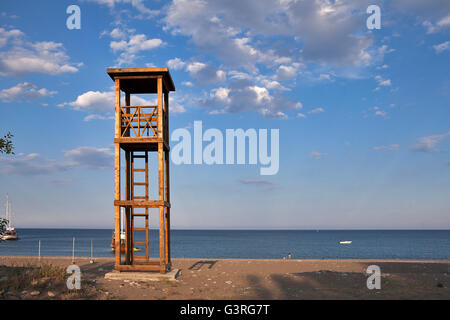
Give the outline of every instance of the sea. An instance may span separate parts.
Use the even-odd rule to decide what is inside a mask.
[[[171,233],[171,249],[172,257],[201,258],[269,259],[281,259],[286,257],[290,254],[293,259],[412,259],[419,260],[432,259],[437,260],[450,259],[450,230],[187,230],[173,229]],[[111,245],[112,229],[26,229],[18,228],[19,240],[15,241],[0,241],[0,256],[38,256],[70,256],[74,255],[78,257],[112,257]],[[150,256],[159,257],[158,231],[150,230]],[[137,235],[136,241],[143,241],[143,235]],[[352,244],[340,244],[339,241],[352,241]]]

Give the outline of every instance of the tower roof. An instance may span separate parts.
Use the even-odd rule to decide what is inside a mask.
[[[164,88],[168,91],[175,91],[175,87],[168,68],[164,67],[165,68],[108,68],[107,72],[113,81],[117,78],[120,78],[120,90],[133,94],[157,93],[157,85],[156,76],[162,75]]]

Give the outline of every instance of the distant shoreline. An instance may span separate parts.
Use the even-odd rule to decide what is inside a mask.
[[[304,228],[306,229],[298,228],[175,228],[171,227],[171,230],[190,231],[311,231],[315,232],[326,231],[450,231],[450,228],[448,229],[427,228],[423,229],[407,229],[409,228],[401,229],[397,228],[391,229],[380,228],[380,229],[353,228],[352,229],[330,228]],[[17,230],[24,229],[59,230],[114,230],[114,227],[108,228],[82,227],[16,227]],[[149,230],[158,230],[160,229],[154,228],[149,228]]]
[[[394,263],[392,262],[403,263],[450,263],[450,259],[376,259],[377,258],[369,259],[328,259],[330,258],[322,259],[293,259],[289,260],[287,259],[248,258],[204,258],[182,257],[174,257],[175,260],[206,260],[229,261],[237,261],[241,262],[244,261],[267,262],[283,261],[290,262],[300,262],[304,261],[309,262],[356,262],[367,263],[371,262]],[[88,256],[75,256],[74,260],[85,260],[89,261],[90,259],[112,262],[114,262],[114,257],[94,257],[92,258]],[[73,256],[40,256],[41,260],[71,260]],[[0,259],[16,259],[14,258],[26,259],[39,260],[39,256],[10,256],[12,255],[4,256],[0,255]],[[158,259],[158,256],[153,259]]]

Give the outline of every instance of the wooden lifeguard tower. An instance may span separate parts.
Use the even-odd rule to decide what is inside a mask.
[[[123,68],[119,69],[107,69],[108,74],[114,82],[115,90],[115,198],[114,202],[115,214],[115,231],[114,235],[115,259],[114,271],[148,271],[155,270],[165,273],[171,268],[170,245],[170,195],[169,172],[169,91],[176,91],[168,68]],[[150,258],[149,251],[149,218],[153,213],[159,215],[159,260]],[[152,152],[157,153],[157,184],[158,191],[156,199],[150,199],[150,184],[149,175],[156,174],[156,172],[149,172],[149,156]],[[130,101],[130,94],[156,94],[157,105],[139,106],[131,106]],[[121,150],[123,150],[125,160],[123,177],[121,177]],[[140,231],[140,239],[145,232],[145,241],[136,241],[136,235]],[[144,223],[143,227],[135,227],[138,220]],[[121,104],[121,92],[124,93],[125,103]],[[138,247],[142,248],[140,252],[136,252]],[[137,165],[141,160],[141,167]]]

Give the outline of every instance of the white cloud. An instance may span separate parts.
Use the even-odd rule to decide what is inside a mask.
[[[211,84],[226,81],[226,73],[222,70],[219,69],[212,65],[199,62],[192,62],[187,64],[186,65],[186,69],[190,74],[190,75],[198,80],[200,84]]]
[[[160,10],[152,10],[146,7],[143,0],[82,0],[84,1],[97,3],[101,5],[106,5],[110,8],[113,9],[117,6],[115,5],[126,4],[131,4],[131,6],[137,10],[140,14],[137,18],[151,18],[158,14]]]
[[[427,29],[427,33],[430,34],[436,33],[442,30],[443,29],[448,28],[450,25],[450,15],[444,17],[435,23],[429,22],[431,21],[426,20],[422,23],[424,27],[428,28]]]
[[[33,84],[28,82],[23,82],[25,83],[20,83],[13,87],[6,89],[0,90],[0,99],[4,102],[11,102],[25,100],[29,101],[38,99],[44,97],[53,95],[57,93],[56,91],[50,91],[45,88],[37,89],[37,86]]]
[[[108,148],[99,148],[93,147],[83,146],[67,151],[63,151],[65,157],[69,159],[74,165],[85,167],[93,169],[103,169],[112,167],[113,163],[113,158],[114,154],[112,150]]]
[[[138,58],[137,54],[142,51],[152,50],[159,47],[163,45],[163,41],[157,38],[147,39],[147,36],[143,34],[136,34],[132,35],[129,35],[128,41],[126,40],[114,41],[116,40],[110,42],[110,48],[115,52],[121,52],[117,61],[119,65],[127,64],[131,64]]]
[[[273,80],[264,79],[260,81],[263,85],[269,89],[276,90],[285,91],[289,91],[292,90],[283,86],[277,81]]]
[[[64,73],[73,73],[78,71],[78,67],[83,64],[77,64],[69,63],[69,58],[66,54],[63,44],[51,41],[35,42],[26,41],[24,33],[17,29],[7,30],[0,28],[0,47],[7,49],[0,52],[0,76],[15,76],[33,73],[49,74],[54,75]]]
[[[380,75],[376,75],[378,76],[375,76],[375,80],[377,81],[378,85],[379,86],[375,88],[375,91],[377,91],[381,89],[381,87],[391,86],[392,84],[391,79],[383,79]]]
[[[72,107],[76,110],[85,111],[90,111],[100,113],[114,112],[114,107],[115,103],[114,92],[112,91],[103,92],[99,91],[88,91],[78,96],[75,101],[63,103],[58,106],[63,106],[68,105]]]
[[[66,171],[70,168],[73,167],[73,163],[67,162],[58,162],[54,160],[49,160],[36,153],[31,153],[27,155],[19,154],[14,157],[0,157],[0,165],[1,163],[0,169],[2,173],[14,175],[27,175],[25,176],[34,175],[44,175],[55,174],[61,172]]]
[[[375,68],[378,70],[387,69],[390,67],[386,64],[384,64]]]
[[[310,114],[317,114],[325,112],[325,110],[321,107],[317,108],[316,108],[308,112]]]
[[[7,29],[1,28],[0,29],[0,48],[4,47],[10,39],[16,39],[20,38],[24,36],[24,33],[21,31],[17,29],[5,30]]]
[[[301,46],[298,51],[304,59],[316,62],[342,66],[344,65],[363,66],[371,63],[383,52],[378,52],[373,46],[370,34],[360,32],[365,30],[365,24],[361,23],[361,17],[365,17],[365,10],[369,1],[326,1],[322,0],[300,1],[252,0],[237,2],[229,2],[218,0],[205,1],[199,0],[178,0],[172,2],[168,7],[167,14],[164,20],[166,24],[165,28],[176,34],[180,34],[190,37],[195,45],[200,49],[210,52],[230,66],[235,67],[242,67],[250,71],[256,71],[255,65],[261,63],[267,66],[284,65],[290,62],[295,54],[287,55],[280,55],[272,48],[261,45],[253,39],[259,36],[266,37],[274,35],[288,36],[298,41]]]
[[[93,114],[89,114],[91,115],[87,115],[83,120],[83,121],[88,122],[94,120],[112,120],[114,119],[114,115],[107,115]]]
[[[375,146],[374,145],[373,150],[380,151],[380,150],[389,151],[395,151],[399,150],[400,145],[398,144],[390,144],[392,145],[387,145]]]
[[[169,68],[175,70],[179,70],[184,69],[184,68],[186,64],[187,63],[183,62],[180,58],[175,58],[167,61],[167,64]]]
[[[266,189],[272,189],[280,186],[277,185],[277,184],[268,180],[263,179],[249,178],[242,178],[237,180],[241,184],[253,186]]]
[[[450,136],[450,130],[449,132],[441,134],[432,135],[419,138],[416,143],[412,148],[413,151],[426,152],[439,152],[441,151],[437,148],[437,144],[449,136]]]
[[[279,95],[272,95],[267,88],[256,85],[252,82],[247,80],[237,80],[229,83],[227,88],[221,87],[212,90],[209,97],[204,99],[198,99],[197,102],[204,107],[211,109],[212,114],[255,112],[260,114],[267,118],[284,119],[288,117],[285,112],[293,110],[297,110],[303,108],[300,102],[285,98]]]
[[[436,45],[433,46],[433,47],[437,54],[441,53],[445,51],[450,51],[450,41],[447,41],[440,44]]]
[[[193,87],[194,85],[192,82],[188,81],[184,81],[181,83],[185,86],[189,87]]]
[[[383,118],[387,118],[387,112],[380,110],[376,110],[375,112],[375,116],[378,116]]]
[[[296,78],[298,74],[298,71],[301,65],[300,63],[294,63],[291,65],[280,65],[277,70],[276,73],[275,78],[278,80],[288,80]]]
[[[114,53],[118,53],[117,62],[119,66],[126,64],[128,65],[134,63],[134,61],[140,57],[138,54],[144,51],[148,51],[163,46],[164,42],[158,38],[147,39],[146,34],[135,34],[136,30],[124,27],[125,26],[119,26],[109,32],[105,31],[101,33],[101,36],[107,35],[113,39],[110,43],[110,47]]]
[[[195,78],[200,84],[204,84],[206,85],[216,83],[224,82],[226,79],[226,72],[210,64],[205,63],[196,61],[186,62],[183,61],[179,58],[175,58],[167,61],[168,67],[175,70],[184,70],[189,73],[191,77]]]
[[[78,96],[73,102],[65,102],[58,105],[60,107],[69,106],[78,111],[93,112],[84,118],[84,121],[99,120],[107,120],[112,118],[111,114],[114,113],[115,99],[115,95],[113,91],[88,91]],[[131,95],[131,100],[130,102],[132,106],[148,106],[157,105],[156,98],[150,99],[146,99],[141,96]],[[170,113],[182,113],[186,111],[174,94],[170,98]]]
[[[146,35],[142,34],[131,35],[128,41],[123,40],[119,41],[112,41],[109,46],[115,51],[126,51],[129,53],[136,53],[140,51],[149,50],[153,49],[162,45],[162,40],[157,38],[151,39],[147,39]]]
[[[65,158],[69,161],[59,161],[47,159],[36,153],[24,154],[19,154],[14,157],[0,157],[0,171],[5,174],[30,176],[43,175],[47,176],[56,174],[67,171],[70,169],[78,167],[84,167],[92,169],[99,169],[112,168],[114,152],[108,148],[100,148],[83,146],[67,151],[63,151]]]
[[[321,159],[328,154],[326,153],[324,153],[316,151],[313,151],[310,153],[310,157],[316,160],[320,160]]]
[[[395,0],[391,2],[395,9],[399,11],[410,15],[421,22],[429,34],[438,32],[444,30],[450,26],[450,2],[446,0],[429,0],[425,1],[421,0]]]
[[[388,119],[388,113],[380,108],[381,107],[375,106],[374,107],[368,108],[368,110],[363,113],[365,113],[364,117],[366,117],[370,114],[372,114],[376,117],[380,117],[386,119]]]

